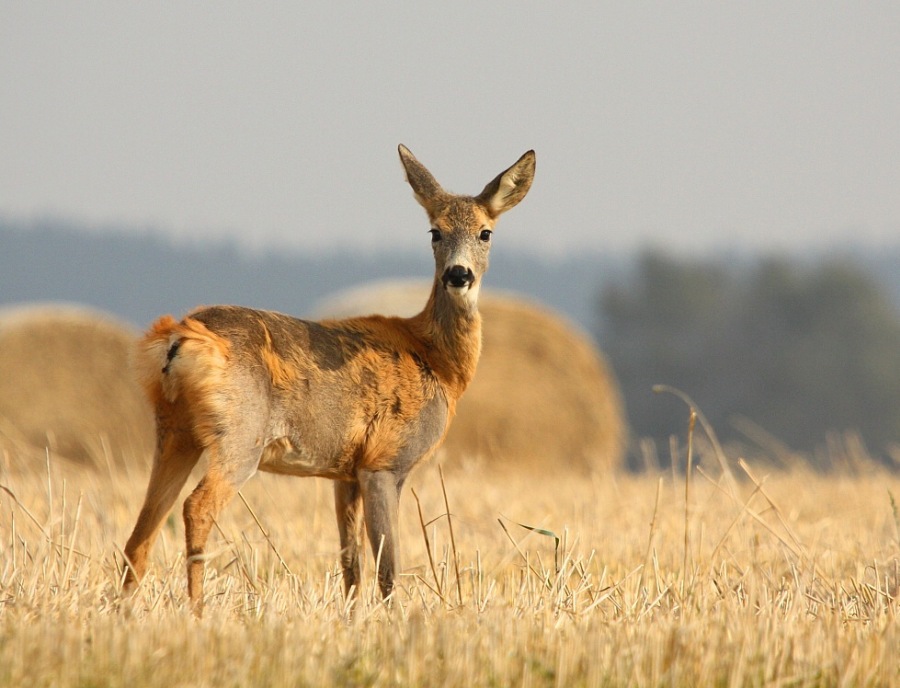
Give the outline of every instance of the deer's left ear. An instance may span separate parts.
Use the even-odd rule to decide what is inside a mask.
[[[535,152],[531,150],[520,157],[517,162],[490,182],[476,198],[480,202],[485,206],[491,216],[495,218],[515,206],[525,197],[531,186],[534,178],[536,162]]]

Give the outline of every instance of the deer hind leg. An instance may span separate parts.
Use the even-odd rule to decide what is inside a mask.
[[[135,526],[124,550],[126,562],[125,590],[133,590],[146,572],[148,557],[163,522],[168,514],[201,454],[201,449],[185,434],[169,432],[162,435],[155,457],[144,502]]]
[[[335,507],[341,547],[340,555],[344,584],[345,594],[349,596],[353,590],[358,591],[361,581],[360,558],[360,542],[362,534],[363,518],[363,508],[362,495],[359,482],[355,481],[351,482],[338,481],[334,483],[335,501]]]
[[[202,613],[203,599],[203,578],[205,566],[206,543],[216,518],[224,507],[256,470],[261,454],[261,448],[232,445],[223,438],[208,449],[209,466],[206,474],[185,501],[183,512],[185,528],[187,563],[188,593],[195,612],[198,616]]]
[[[382,596],[386,599],[392,593],[396,577],[400,571],[398,537],[398,515],[399,495],[403,480],[390,471],[377,471],[361,470],[358,475],[363,498],[366,528],[374,556],[379,563],[377,575]]]

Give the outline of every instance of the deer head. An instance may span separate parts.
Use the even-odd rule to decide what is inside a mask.
[[[478,196],[455,195],[444,190],[429,171],[421,164],[405,146],[399,145],[399,154],[416,199],[425,209],[431,224],[432,245],[436,264],[435,281],[453,300],[471,307],[476,303],[482,277],[487,269],[491,238],[497,218],[520,202],[531,187],[535,171],[535,151],[528,151],[513,165],[487,184]]]

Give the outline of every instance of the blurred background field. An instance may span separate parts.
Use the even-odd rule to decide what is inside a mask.
[[[830,445],[852,434],[876,460],[892,466],[897,462],[900,421],[900,253],[856,251],[686,258],[649,250],[629,256],[585,254],[542,260],[533,255],[509,253],[498,243],[483,293],[517,297],[551,318],[498,326],[496,365],[510,365],[516,374],[496,373],[510,384],[517,378],[521,387],[506,396],[523,407],[543,402],[546,416],[553,417],[552,398],[540,399],[541,384],[571,389],[570,403],[585,407],[588,419],[606,416],[604,428],[594,428],[613,442],[622,436],[624,451],[611,461],[609,450],[587,461],[625,465],[631,469],[667,464],[669,436],[683,432],[683,410],[677,401],[652,394],[654,384],[669,384],[690,393],[734,452],[766,456],[779,463],[799,456],[821,470],[829,469]],[[322,304],[353,287],[363,310],[383,310],[375,284],[400,280],[428,280],[432,265],[426,246],[382,253],[340,252],[305,255],[290,252],[250,254],[231,244],[177,245],[156,237],[90,232],[79,226],[7,225],[0,232],[5,251],[0,256],[0,301],[10,307],[35,302],[74,301],[105,312],[123,328],[141,329],[162,312],[180,315],[199,304],[232,303],[279,310],[302,317],[317,315]],[[550,349],[532,357],[534,367],[521,369],[502,358],[518,337],[520,350],[529,351],[541,338]],[[577,340],[595,361],[590,375],[565,352]],[[587,432],[570,411],[558,437]],[[78,354],[87,357],[95,347],[81,347]],[[496,412],[487,424],[499,427]],[[105,402],[96,394],[86,404]],[[608,382],[596,369],[605,368]]]

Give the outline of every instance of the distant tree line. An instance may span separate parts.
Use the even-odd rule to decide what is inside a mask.
[[[851,261],[827,260],[811,266],[784,259],[765,259],[736,269],[720,262],[676,260],[651,251],[640,256],[630,277],[605,287],[601,295],[602,327],[598,337],[619,378],[634,433],[666,443],[671,434],[685,435],[688,411],[677,399],[653,394],[654,384],[669,384],[689,394],[725,439],[741,440],[739,419],[747,419],[793,449],[810,450],[823,443],[829,431],[858,431],[874,455],[900,444],[900,316],[885,292],[863,269]]]

